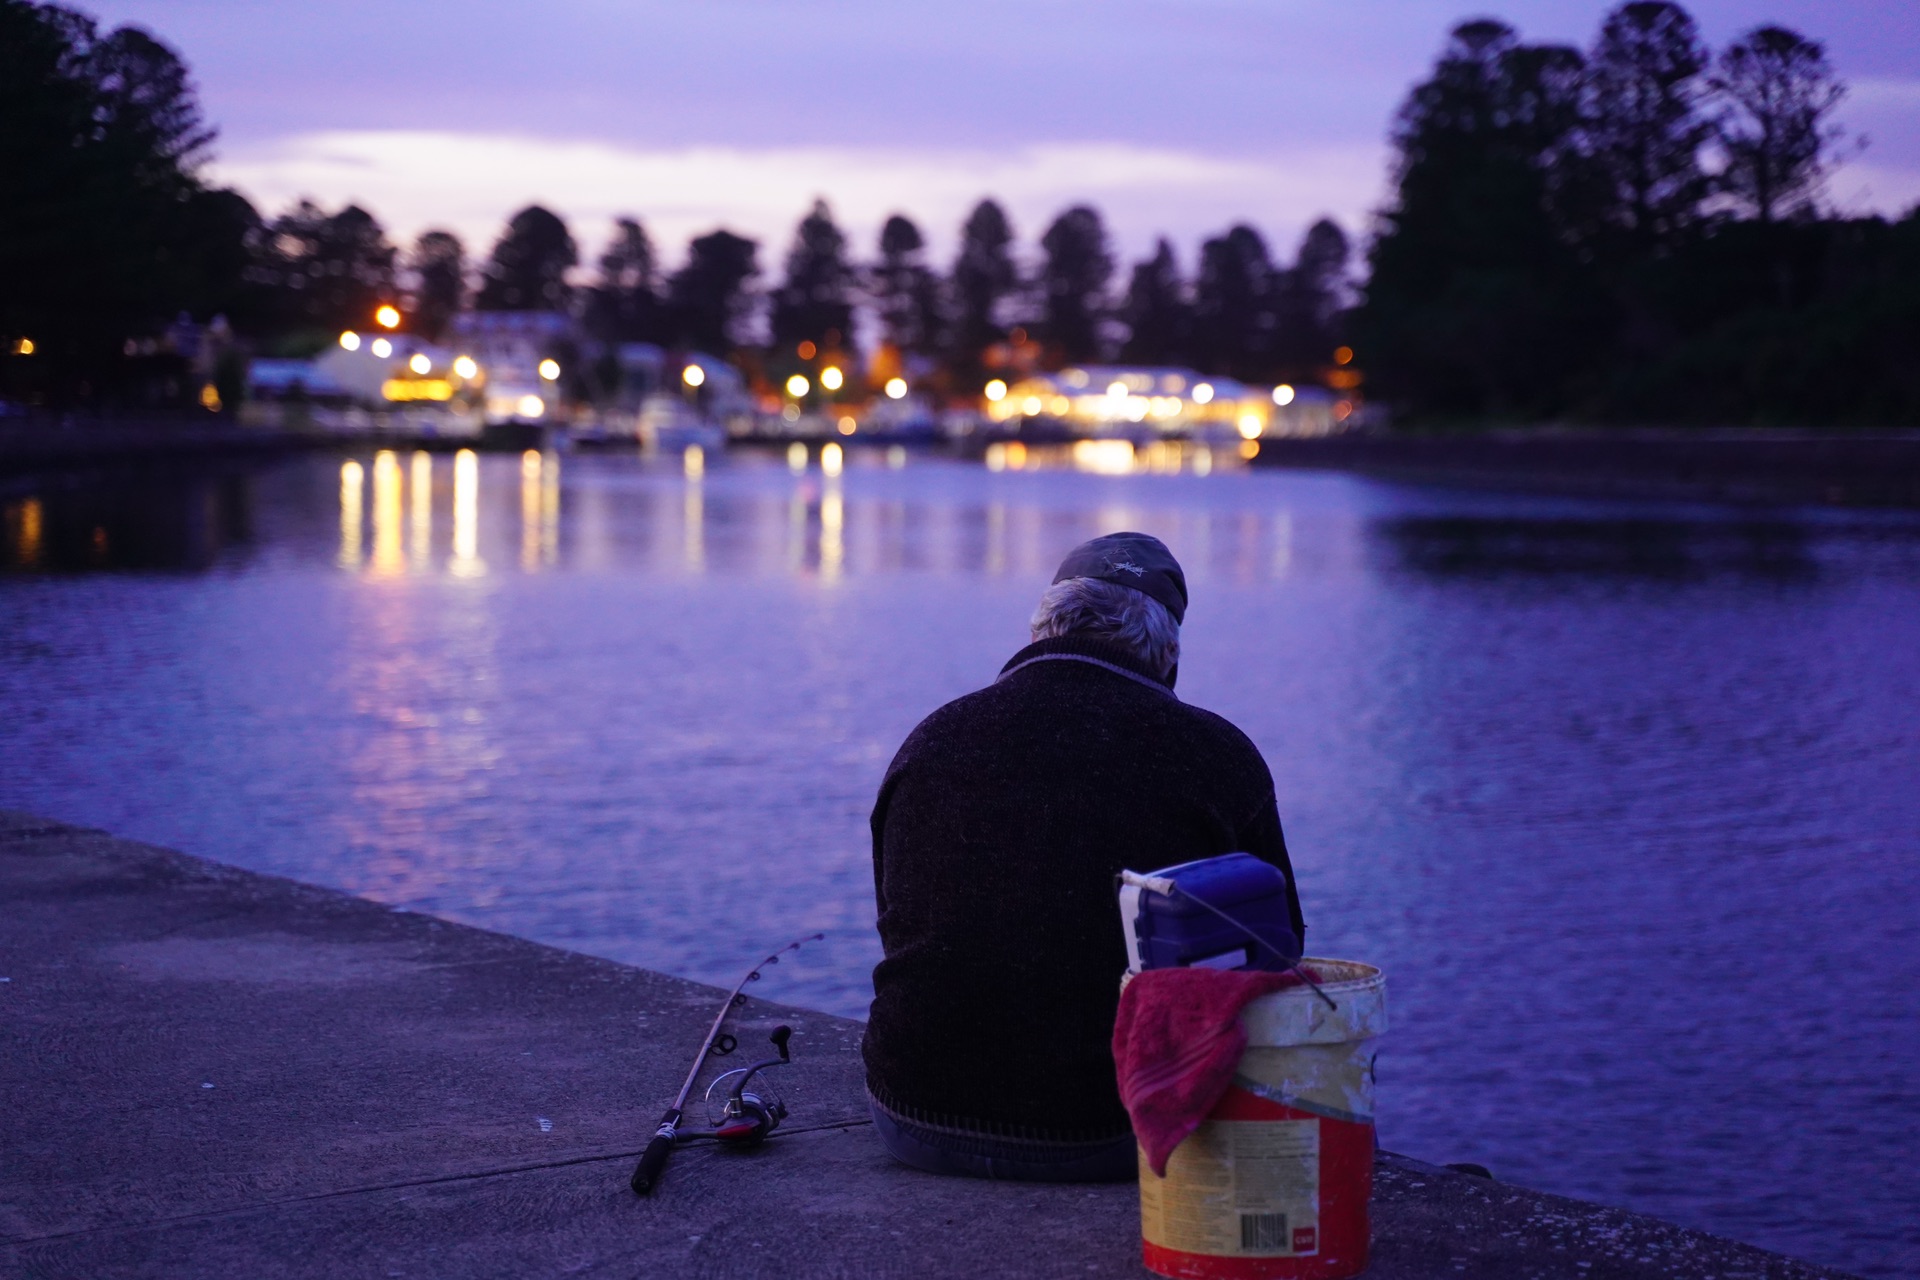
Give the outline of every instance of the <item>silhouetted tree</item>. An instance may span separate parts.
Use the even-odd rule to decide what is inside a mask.
[[[418,237],[406,265],[415,280],[411,308],[411,324],[424,336],[437,340],[464,303],[466,288],[466,267],[464,246],[455,234],[442,230],[429,230]]]
[[[1041,335],[1060,359],[1070,363],[1097,360],[1100,355],[1100,325],[1107,309],[1106,289],[1115,268],[1105,228],[1096,209],[1080,204],[1064,211],[1040,238],[1044,256],[1038,284],[1041,292]]]
[[[851,341],[852,294],[856,274],[847,256],[846,237],[833,221],[829,206],[818,199],[798,227],[786,261],[786,280],[773,294],[770,321],[771,335],[778,346],[792,346],[807,340],[827,349]]]
[[[1271,360],[1273,269],[1264,240],[1254,228],[1243,224],[1203,243],[1193,296],[1193,352],[1196,365],[1203,371],[1248,379],[1264,378]]]
[[[690,241],[688,261],[669,281],[668,306],[674,340],[687,348],[722,354],[734,345],[736,326],[743,317],[748,302],[747,285],[758,272],[756,243],[723,229]]]
[[[963,386],[979,379],[984,350],[1003,336],[998,309],[1018,283],[1018,274],[1011,255],[1012,228],[1003,210],[994,200],[982,199],[963,224],[961,242],[950,280],[954,312],[949,361],[957,382]]]
[[[1277,370],[1291,377],[1304,378],[1328,362],[1335,346],[1334,317],[1344,304],[1349,244],[1346,235],[1332,220],[1320,219],[1304,235],[1294,267],[1276,275],[1274,354]]]
[[[1711,85],[1728,107],[1718,122],[1718,142],[1727,159],[1720,184],[1763,223],[1771,223],[1777,216],[1811,210],[1824,176],[1823,156],[1839,134],[1825,123],[1845,95],[1820,44],[1782,27],[1764,26],[1752,30],[1721,54]]]
[[[941,335],[938,282],[924,258],[925,241],[918,227],[909,218],[896,214],[887,218],[879,237],[879,260],[870,271],[870,292],[879,318],[883,337],[901,351],[927,353],[937,348]]]
[[[616,218],[615,233],[598,261],[599,278],[588,294],[585,317],[587,329],[604,342],[659,342],[665,340],[664,309],[653,245],[643,226],[631,217]]]
[[[1183,363],[1186,359],[1192,317],[1171,245],[1163,236],[1157,242],[1155,256],[1134,266],[1122,314],[1129,331],[1121,356],[1131,362],[1156,365]]]
[[[394,264],[396,255],[376,218],[352,204],[331,215],[310,200],[303,200],[271,223],[262,241],[253,277],[270,295],[278,332],[320,337],[343,329],[371,327],[377,307],[395,300]]]
[[[1635,0],[1608,13],[1588,62],[1585,135],[1588,154],[1605,183],[1609,220],[1643,246],[1669,244],[1695,221],[1710,187],[1701,163],[1701,151],[1713,128],[1700,109],[1708,56],[1691,15],[1668,0]]]
[[[32,336],[37,351],[30,361],[7,360],[8,376],[27,380],[21,390],[60,402],[99,397],[122,377],[128,340],[157,333],[181,311],[234,304],[245,259],[243,244],[258,222],[240,196],[206,190],[197,177],[214,133],[203,123],[186,67],[172,50],[138,28],[124,27],[103,35],[87,17],[59,6],[0,1],[0,337]]]
[[[562,218],[535,204],[514,214],[483,272],[483,282],[475,301],[476,309],[486,311],[565,310],[572,295],[565,275],[578,261],[578,250]]]
[[[1356,317],[1356,341],[1373,387],[1394,404],[1429,415],[1515,415],[1550,411],[1561,404],[1584,344],[1604,343],[1605,331],[1594,319],[1593,285],[1555,208],[1562,179],[1571,199],[1585,180],[1568,160],[1575,138],[1578,55],[1571,50],[1522,46],[1506,25],[1482,19],[1456,27],[1430,78],[1414,88],[1395,119],[1395,192],[1372,243],[1364,303]]]

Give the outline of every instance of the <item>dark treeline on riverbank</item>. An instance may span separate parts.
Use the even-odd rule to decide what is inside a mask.
[[[1591,50],[1523,43],[1508,26],[1484,19],[1457,27],[1432,76],[1414,89],[1395,122],[1396,194],[1370,247],[1366,302],[1352,318],[1375,396],[1427,420],[1887,424],[1920,422],[1920,220],[1822,216],[1822,180],[1843,139],[1830,119],[1844,92],[1818,44],[1779,27],[1760,27],[1712,56],[1685,10],[1667,3],[1630,3],[1609,13]]]
[[[537,205],[519,211],[484,256],[442,229],[397,248],[372,212],[302,202],[273,218],[200,177],[212,140],[180,57],[137,28],[104,32],[68,9],[0,0],[0,165],[13,178],[0,191],[0,401],[84,409],[146,409],[202,403],[169,330],[182,315],[233,333],[216,403],[235,404],[244,355],[307,356],[397,301],[411,330],[438,337],[460,309],[571,311],[590,343],[644,342],[730,354],[752,373],[777,375],[800,357],[854,364],[856,333],[877,342],[869,372],[911,371],[920,390],[965,402],[995,374],[1105,359],[1186,366],[1256,382],[1322,383],[1370,398],[1412,424],[1546,421],[1883,424],[1920,422],[1920,376],[1902,356],[1920,342],[1920,220],[1840,219],[1821,213],[1822,178],[1844,143],[1830,122],[1843,91],[1817,43],[1776,27],[1757,28],[1715,56],[1677,5],[1631,2],[1609,14],[1591,50],[1529,45],[1496,21],[1463,24],[1396,119],[1396,184],[1353,279],[1348,234],[1323,218],[1285,262],[1248,223],[1203,241],[1187,271],[1164,238],[1145,262],[1119,263],[1098,210],[1081,204],[1059,214],[1024,255],[1004,208],[983,199],[965,220],[956,257],[944,270],[929,258],[924,231],[905,215],[889,217],[870,253],[852,245],[823,200],[800,221],[777,281],[765,282],[760,244],[723,229],[695,238],[670,272],[638,218],[620,218],[597,262],[586,263],[564,218]],[[594,360],[564,361],[591,379]]]

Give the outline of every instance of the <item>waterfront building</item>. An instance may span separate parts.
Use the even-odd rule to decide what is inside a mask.
[[[485,420],[492,423],[540,421],[552,417],[562,406],[557,358],[577,351],[576,323],[571,316],[554,311],[466,311],[453,316],[448,330],[455,345],[483,371],[485,389],[482,404]]]
[[[1116,437],[1139,441],[1167,437],[1218,440],[1252,440],[1269,435],[1322,435],[1336,429],[1336,407],[1331,395],[1318,388],[1252,386],[1234,379],[1201,374],[1187,368],[1104,365],[1086,365],[1027,375],[1010,384],[996,383],[988,387],[987,417],[1004,430],[1029,430],[1080,437]]]

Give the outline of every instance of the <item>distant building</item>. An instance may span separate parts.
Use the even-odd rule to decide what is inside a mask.
[[[564,313],[547,311],[466,311],[452,317],[447,338],[459,355],[475,360],[485,375],[484,412],[488,422],[529,421],[547,417],[560,407],[559,379],[542,376],[542,363],[577,350],[575,320]]]
[[[578,338],[573,318],[563,313],[548,311],[464,311],[452,317],[448,332],[448,342],[487,370],[490,378],[515,382],[538,383],[540,361],[552,358]]]
[[[1318,388],[1256,387],[1229,378],[1206,375],[1185,368],[1088,365],[1022,377],[1011,384],[989,384],[987,414],[995,422],[1006,424],[1028,421],[1055,426],[1077,436],[1232,438],[1251,440],[1267,435],[1319,435],[1335,430],[1335,407],[1331,397]]]

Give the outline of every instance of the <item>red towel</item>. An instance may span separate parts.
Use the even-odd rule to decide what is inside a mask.
[[[1135,976],[1122,992],[1112,1044],[1120,1096],[1155,1175],[1164,1177],[1167,1161],[1175,1147],[1198,1127],[1227,1091],[1246,1043],[1246,1032],[1238,1017],[1250,1000],[1301,982],[1292,972],[1228,971],[1196,967],[1148,970]]]

